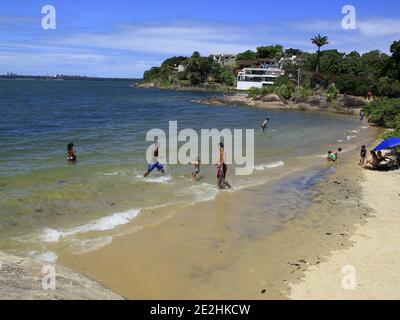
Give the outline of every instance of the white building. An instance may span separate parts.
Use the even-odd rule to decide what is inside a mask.
[[[250,66],[247,60],[244,68],[239,68],[237,76],[237,90],[247,90],[253,87],[257,88],[261,88],[264,86],[273,85],[277,78],[285,74],[285,73],[275,61],[270,59],[258,59],[253,62]],[[239,66],[241,61],[238,61]]]
[[[174,67],[174,70],[179,73],[181,72],[185,72],[186,70],[186,65],[182,64],[178,64],[180,65]]]
[[[235,65],[236,57],[234,54],[228,54],[214,53],[216,54],[211,54],[212,59],[217,62],[222,66],[229,66],[229,65],[233,66]]]

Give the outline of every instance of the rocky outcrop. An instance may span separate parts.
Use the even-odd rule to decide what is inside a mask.
[[[0,300],[83,300],[119,300],[124,298],[107,289],[97,282],[61,266],[44,262],[35,261],[28,258],[22,258],[7,254],[0,253]],[[52,278],[53,270],[55,276]]]
[[[268,109],[289,109],[305,111],[327,112],[349,114],[358,114],[360,110],[365,104],[365,99],[360,97],[339,95],[333,102],[329,102],[323,94],[304,97],[296,97],[288,101],[285,100],[278,95],[270,93],[272,94],[267,94],[255,96],[244,94],[216,97],[209,99],[204,99],[203,102],[209,104],[239,104]]]
[[[156,87],[156,83],[152,82],[140,82],[142,83],[138,83],[134,85],[134,86],[142,88],[152,88]]]

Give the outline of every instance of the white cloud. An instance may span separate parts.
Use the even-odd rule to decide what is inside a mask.
[[[141,76],[144,70],[152,66],[160,64],[162,60],[171,55],[189,55],[194,51],[199,51],[204,55],[218,52],[235,53],[255,48],[260,45],[277,44],[312,51],[316,49],[311,43],[310,38],[318,33],[329,36],[330,45],[324,48],[335,48],[346,51],[356,50],[362,52],[374,49],[388,52],[390,44],[400,36],[400,19],[374,18],[357,21],[357,31],[342,30],[339,16],[338,21],[318,20],[283,22],[279,24],[233,24],[186,22],[145,23],[132,25],[120,25],[105,33],[95,32],[69,32],[39,33],[22,32],[14,33],[4,29],[0,34],[0,73],[10,71],[21,73],[28,73],[35,69],[37,73],[45,69],[52,73],[68,73],[111,76]],[[18,22],[0,16],[0,24],[10,24]]]
[[[48,40],[52,43],[61,43],[65,45],[76,46],[88,46],[106,49],[135,51],[168,54],[189,54],[196,50],[206,54],[217,52],[237,52],[242,51],[254,46],[254,43],[248,33],[236,27],[212,25],[195,25],[186,23],[186,24],[147,25],[127,26],[123,26],[114,32],[105,34],[87,33],[61,38],[53,38]]]
[[[384,18],[380,19],[376,19],[360,21],[357,23],[357,27],[360,29],[361,33],[368,37],[377,37],[384,36],[395,35],[400,38],[400,19],[387,19]]]

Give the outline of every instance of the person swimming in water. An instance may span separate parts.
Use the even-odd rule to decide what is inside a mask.
[[[158,155],[159,151],[158,150],[159,146],[157,142],[155,142],[153,146],[152,157],[152,159],[149,165],[147,170],[144,174],[143,176],[145,177],[148,176],[156,167],[159,172],[164,173],[165,171],[164,166],[158,162]]]
[[[74,142],[73,144],[72,142],[67,145],[67,161],[72,162],[78,161],[77,160],[77,155],[76,151],[74,147]]]
[[[261,127],[263,132],[264,132],[268,124],[269,120],[269,118],[266,118],[262,124]]]

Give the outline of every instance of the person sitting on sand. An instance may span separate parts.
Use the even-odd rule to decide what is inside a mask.
[[[76,151],[74,147],[74,142],[73,144],[72,142],[67,145],[67,161],[72,162],[78,161],[77,160],[77,155]]]
[[[364,145],[362,145],[360,152],[360,160],[359,165],[361,166],[365,164],[365,161],[367,153],[366,146]]]
[[[379,158],[379,163],[386,161],[391,161],[393,160],[389,158],[385,156],[384,157],[381,151],[378,151],[377,154],[378,160]]]
[[[328,151],[327,160],[329,162],[335,162],[337,159],[337,155],[330,150]]]
[[[371,159],[367,160],[365,165],[363,165],[363,168],[371,170],[376,170],[378,168],[379,164],[379,160],[374,150],[372,150],[370,151]]]
[[[153,146],[152,157],[152,159],[149,165],[147,170],[144,174],[143,176],[145,177],[149,175],[155,168],[162,173],[166,172],[165,171],[164,166],[159,163],[158,159],[158,155],[159,151],[158,150],[159,146],[157,142],[155,142]]]
[[[200,168],[201,162],[199,155],[192,164],[194,165],[192,173],[192,180],[195,181],[197,180],[197,176],[200,172]]]
[[[266,128],[269,121],[269,118],[266,118],[262,124],[261,127],[263,132],[264,132]]]

